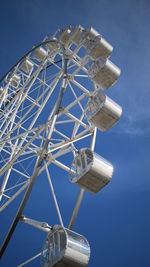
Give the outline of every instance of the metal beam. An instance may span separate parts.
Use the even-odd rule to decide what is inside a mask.
[[[37,163],[35,169],[31,178],[30,183],[26,191],[23,199],[19,207],[15,217],[11,225],[7,235],[4,241],[0,250],[0,257],[1,259],[3,255],[12,236],[19,221],[25,206],[29,197],[35,182],[37,177],[40,170],[41,165],[43,160],[41,156],[40,156],[37,161]]]
[[[32,175],[30,179],[30,183],[27,189],[19,207],[15,217],[11,225],[7,235],[4,241],[0,250],[0,259],[1,259],[13,234],[20,219],[28,199],[31,193],[33,187],[35,183],[36,179],[39,174],[41,166],[44,160],[47,149],[53,130],[59,111],[59,110],[65,89],[66,88],[67,62],[68,61],[66,57],[64,55],[63,62],[63,77],[61,86],[58,98],[56,104],[54,112],[54,116],[52,122],[50,130],[48,134],[44,145],[42,151],[40,155],[37,159],[36,165]]]
[[[83,198],[84,193],[84,189],[82,188],[81,188],[78,195],[75,205],[70,221],[68,227],[70,229],[72,229],[74,225],[76,218],[78,214],[79,209]],[[94,150],[96,139],[97,128],[95,126],[94,130],[91,143],[91,150],[94,151]]]

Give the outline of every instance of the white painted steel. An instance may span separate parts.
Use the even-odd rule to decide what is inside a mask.
[[[54,227],[55,231],[64,231],[65,237],[67,241],[64,253],[62,258],[69,259],[65,266],[87,266],[90,252],[89,245],[87,245],[86,253],[79,251],[83,244],[79,241],[75,242],[76,249],[69,247],[69,235],[74,233],[64,228],[62,219],[49,172],[49,168],[52,163],[69,173],[72,181],[78,184],[81,188],[73,212],[68,228],[72,228],[78,213],[79,209],[85,189],[93,193],[97,192],[110,181],[113,171],[113,166],[108,162],[94,153],[94,149],[96,140],[96,126],[103,130],[107,129],[117,122],[121,114],[121,108],[114,102],[107,97],[103,97],[101,91],[99,94],[99,104],[94,106],[95,112],[90,101],[97,93],[97,87],[100,86],[106,89],[114,83],[120,75],[120,71],[112,62],[107,59],[110,55],[113,48],[93,27],[86,29],[79,25],[75,27],[70,26],[63,30],[58,30],[51,38],[47,38],[39,45],[35,47],[20,60],[5,76],[0,83],[0,174],[1,178],[0,183],[0,211],[4,210],[24,190],[29,187],[32,182],[31,178],[41,174],[45,170],[46,172],[58,214],[62,227]],[[60,159],[69,153],[73,163],[71,169]],[[78,168],[76,164],[78,157],[82,157],[86,159],[85,163],[86,167]],[[24,217],[25,222],[40,229],[43,227],[35,221]],[[82,141],[84,141],[90,149],[82,149]],[[88,87],[88,76],[94,83]],[[38,159],[42,159],[45,163],[37,165]],[[85,55],[81,53],[80,48],[85,49]],[[42,257],[47,253],[44,249]],[[34,257],[26,261],[26,263],[30,262]],[[61,266],[57,262],[55,266]],[[45,267],[54,265],[42,265]],[[79,236],[75,233],[72,235]]]
[[[17,179],[21,179],[20,187],[14,184],[10,186],[2,186],[2,190],[5,196],[5,190],[9,193],[10,199],[2,198],[0,211],[1,210],[14,200],[22,191],[25,187],[24,183],[26,178],[24,174],[24,162],[27,161],[30,163],[30,159],[38,154],[40,149],[39,144],[44,141],[44,132],[47,126],[46,125],[38,131],[36,127],[33,129],[42,113],[45,106],[52,97],[59,81],[62,76],[62,67],[60,67],[53,61],[53,57],[58,53],[61,59],[64,52],[61,50],[61,46],[57,40],[53,38],[53,43],[47,43],[36,48],[19,63],[17,65],[11,73],[7,75],[5,87],[6,88],[1,91],[5,93],[5,103],[2,98],[2,110],[3,112],[1,116],[2,122],[0,126],[1,148],[2,154],[0,170],[0,175],[10,174],[10,179],[4,179],[9,181],[15,170]],[[83,123],[80,117],[84,118],[84,108],[81,103],[89,94],[89,90],[85,88],[82,84],[78,82],[77,76],[75,82],[74,78],[75,74],[80,73],[81,58],[77,54],[69,48],[68,52],[74,54],[73,59],[70,53],[68,69],[72,76],[74,85],[68,80],[67,90],[72,90],[72,98],[63,111],[59,112],[58,119],[52,121],[54,126],[51,126],[51,134],[58,133],[63,142],[61,143],[54,141],[53,147],[51,144],[50,150],[52,154],[57,150],[65,148],[70,145],[74,147],[75,143],[91,135],[89,124]],[[65,124],[64,120],[59,120],[64,113],[70,120],[68,124],[74,136],[72,140],[71,134],[68,138],[62,131],[57,131],[58,127],[53,127],[55,126]],[[50,64],[57,67],[60,72],[57,72],[54,78],[50,79],[46,76],[49,69],[45,68]],[[85,129],[76,138],[73,128],[84,126]],[[77,105],[81,108],[81,114],[78,115],[70,110]],[[13,142],[17,142],[16,141],[20,143],[15,149],[12,157]],[[22,164],[22,170],[17,170],[18,164]],[[68,169],[62,164],[57,165],[68,171]],[[73,73],[70,67],[73,63],[75,72],[74,70]],[[20,83],[19,89],[11,90],[11,86],[18,88]],[[36,99],[33,92],[38,93],[38,97]],[[30,170],[27,176],[30,177],[32,173]],[[81,89],[81,93],[79,97],[77,92]],[[11,91],[11,99],[7,100]],[[43,77],[39,74],[43,71]],[[52,116],[50,115],[48,119],[50,121]],[[40,90],[44,85],[44,89]],[[52,114],[54,109],[53,107],[51,114]],[[29,74],[26,77],[25,73]],[[2,155],[4,151],[5,156]],[[7,131],[7,137],[5,134]],[[38,145],[38,139],[40,141]]]
[[[39,221],[28,218],[26,216],[22,215],[20,219],[20,221],[32,226],[38,229],[48,233],[49,231],[50,233],[51,228],[52,227],[47,224],[49,223],[43,222],[39,222]]]
[[[32,72],[34,65],[34,64],[30,59],[26,58],[21,65],[20,68],[22,70],[26,73],[28,74]]]
[[[119,68],[113,63],[108,59],[104,57],[101,57],[95,61],[89,70],[88,73],[90,79],[104,89],[107,89],[115,83],[120,75],[121,72]]]
[[[84,28],[80,25],[79,25],[77,26],[74,28],[73,28],[69,37],[69,39],[67,43],[68,46],[68,44],[71,45],[72,43],[79,44],[82,34],[84,30]]]
[[[21,267],[26,265],[36,259],[41,256],[41,252],[37,254],[32,257],[21,264],[20,264],[16,267]]]
[[[42,47],[37,47],[39,48],[35,49],[33,56],[33,58],[40,62],[45,59],[48,54],[48,52],[46,51],[47,50]]]
[[[79,185],[80,187],[85,189],[92,193],[96,193],[109,183],[112,177],[113,173],[113,168],[112,164],[102,157],[95,153],[91,150],[87,148],[83,149],[81,149],[75,158],[71,166],[72,171],[70,175],[70,181]]]
[[[113,50],[113,47],[102,37],[97,36],[94,40],[89,41],[87,48],[87,53],[93,60],[97,60],[96,59],[103,56],[108,57],[110,56]]]
[[[60,37],[60,41],[65,45],[67,42],[71,33],[71,29],[72,28],[68,27],[66,29],[61,32]]]
[[[19,86],[20,82],[20,76],[16,74],[14,74],[10,79],[10,85],[11,85],[16,88]]]
[[[84,189],[82,188],[81,187],[75,204],[75,205],[70,221],[68,227],[68,229],[72,229],[74,224],[79,211],[80,206],[84,195]],[[90,147],[92,151],[94,151],[96,140],[97,129],[95,126],[94,131],[92,137],[91,145]],[[72,175],[75,175],[74,170],[70,169],[70,174],[72,171]]]
[[[87,120],[88,120],[102,131],[106,131],[108,130],[117,123],[120,118],[122,114],[122,110],[121,106],[120,106],[110,98],[103,93],[102,91],[99,91],[90,97],[92,98],[90,98],[86,108],[86,116]]]
[[[55,204],[58,215],[60,222],[61,226],[64,227],[62,218],[58,204],[54,190],[50,175],[48,169],[46,162],[45,164],[45,168],[48,179],[52,194]]]
[[[41,257],[41,262],[43,267],[47,266],[52,267],[52,266],[61,267],[61,266],[68,267],[74,267],[76,266],[83,267],[87,266],[89,261],[90,255],[90,247],[88,242],[86,238],[82,236],[75,232],[69,230],[58,225],[55,225],[52,229],[52,230],[48,235],[44,245]]]

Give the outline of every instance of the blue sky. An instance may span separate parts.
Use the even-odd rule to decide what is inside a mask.
[[[106,133],[98,133],[96,147],[96,151],[115,165],[115,171],[111,183],[99,193],[95,195],[85,194],[74,230],[86,236],[91,246],[91,256],[89,267],[135,267],[150,267],[150,256],[149,252],[150,242],[150,214],[149,210],[150,200],[150,179],[149,175],[150,157],[149,153],[150,141],[150,84],[149,79],[150,63],[150,2],[145,0],[120,1],[102,0],[82,0],[78,1],[66,0],[34,0],[10,1],[1,1],[0,16],[1,25],[0,30],[1,41],[0,46],[0,77],[4,74],[18,59],[34,45],[38,43],[46,36],[52,35],[58,27],[63,28],[70,24],[74,26],[80,23],[83,27],[92,26],[104,36],[114,47],[111,58],[114,63],[121,68],[122,73],[117,83],[108,90],[108,94],[123,107],[123,115],[118,125]],[[15,266],[41,250],[45,235],[39,231],[20,223],[0,264],[3,267]],[[45,220],[52,225],[58,222],[52,200],[47,191],[47,181],[43,179],[42,187],[38,178],[37,182],[25,210],[25,214],[40,220]],[[58,169],[52,169],[52,174],[57,174],[55,183],[58,197],[63,213],[64,220],[67,225],[78,191],[67,179],[61,178],[64,174]],[[18,203],[17,199],[15,208],[10,207],[0,215],[0,238],[1,242],[15,213]],[[39,262],[35,261],[30,266],[40,266]]]

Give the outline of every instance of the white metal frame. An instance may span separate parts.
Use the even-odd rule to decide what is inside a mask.
[[[94,150],[96,139],[97,128],[85,119],[85,108],[89,98],[93,93],[97,85],[86,88],[84,81],[88,78],[88,69],[92,60],[88,55],[80,56],[80,49],[84,42],[82,39],[74,50],[71,45],[64,45],[61,41],[61,32],[59,29],[52,37],[44,40],[41,44],[34,48],[21,59],[7,74],[0,82],[2,97],[0,103],[0,175],[2,182],[0,192],[0,212],[3,210],[26,189],[26,191],[15,218],[4,242],[1,252],[1,257],[19,220],[41,229],[43,227],[32,220],[25,217],[21,217],[25,205],[37,177],[44,171],[46,172],[61,226],[64,226],[63,221],[55,193],[50,175],[49,167],[52,163],[69,173],[70,167],[61,162],[60,157],[70,153],[74,157],[80,146],[80,141],[86,138],[87,146]],[[69,224],[68,228],[72,229],[85,191],[81,189],[78,196]],[[38,47],[46,50],[45,57],[40,61],[36,60],[34,53]],[[33,63],[32,69],[26,74],[21,67],[26,58]],[[14,75],[18,76],[20,81],[16,87],[12,85],[11,80]],[[55,55],[54,51],[48,50],[48,45],[51,41],[56,46]],[[23,266],[40,255],[40,253],[18,266]],[[63,125],[66,125],[69,130],[69,134],[65,132]],[[49,231],[49,227],[47,227],[45,231]],[[45,113],[47,117],[42,117]]]

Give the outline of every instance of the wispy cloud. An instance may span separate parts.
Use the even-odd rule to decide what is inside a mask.
[[[119,122],[118,128],[117,126],[115,131],[115,126],[113,132],[115,132],[121,134],[126,134],[131,135],[142,136],[150,134],[150,107],[145,107],[143,102],[143,106],[141,107],[138,106],[138,107],[134,109],[124,113],[120,123]]]

